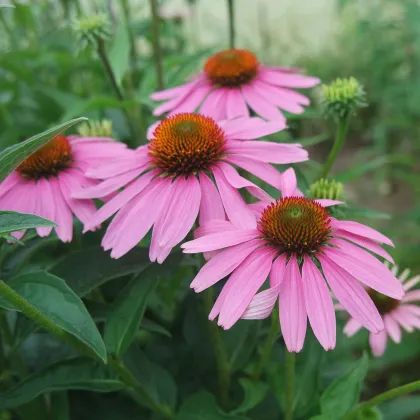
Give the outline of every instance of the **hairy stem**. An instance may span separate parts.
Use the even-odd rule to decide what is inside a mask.
[[[229,29],[229,48],[234,50],[235,46],[235,23],[234,4],[234,0],[227,0],[228,11]]]

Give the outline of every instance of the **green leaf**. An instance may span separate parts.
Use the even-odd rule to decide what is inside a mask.
[[[91,359],[85,358],[77,358],[59,362],[50,366],[43,370],[28,377],[11,389],[5,392],[0,394],[0,408],[5,409],[15,408],[32,400],[39,395],[48,392],[66,390],[84,390],[98,392],[110,392],[120,390],[124,388],[124,384],[109,373],[106,367],[95,362]]]
[[[125,21],[121,20],[118,25],[118,27],[114,42],[111,49],[109,53],[109,58],[110,64],[116,80],[118,86],[121,86],[123,78],[129,66],[130,56],[130,42],[127,24]]]
[[[195,394],[194,394],[185,400],[174,420],[244,420],[248,420],[248,418],[243,416],[229,415],[225,413],[218,407],[214,396],[206,391],[201,391]]]
[[[320,134],[312,137],[296,139],[296,143],[300,144],[304,147],[312,146],[326,141],[330,139],[330,136],[326,133],[322,133]]]
[[[267,393],[268,389],[268,384],[261,382],[251,380],[247,378],[242,378],[238,380],[243,389],[244,393],[244,397],[240,405],[229,413],[234,414],[240,414],[245,413],[258,405],[265,397]]]
[[[350,219],[357,218],[363,218],[381,220],[388,220],[392,217],[389,214],[368,209],[364,209],[348,206],[340,206],[346,218]]]
[[[361,387],[361,383],[367,373],[368,365],[368,357],[365,352],[362,357],[354,366],[354,367],[341,377],[335,380],[325,391],[321,397],[320,401],[321,413],[324,415],[329,415],[334,418],[339,419],[350,411],[358,401]]]
[[[420,395],[410,395],[400,398],[398,398],[381,405],[381,410],[384,414],[384,420],[404,420],[410,418],[416,414],[420,413]]]
[[[370,407],[372,408],[368,408],[358,411],[357,415],[356,420],[383,420],[383,417],[381,412],[375,407]]]
[[[153,265],[137,276],[124,288],[115,301],[105,326],[104,337],[104,341],[109,353],[120,355],[127,349],[133,340],[139,327],[141,321],[146,307],[149,295],[155,288],[160,279],[162,271],[167,271],[166,266],[158,265]]]
[[[60,392],[54,392],[50,394],[51,402],[51,418],[55,420],[70,420],[70,410],[67,392],[62,391]]]
[[[56,224],[49,220],[35,215],[15,212],[11,211],[0,211],[0,234],[3,234],[31,228],[56,226]]]
[[[79,250],[75,252],[67,254],[56,264],[49,271],[57,276],[65,279],[67,283],[78,295],[83,297],[97,287],[108,281],[125,275],[136,274],[141,272],[151,264],[148,254],[148,249],[142,248],[137,248],[118,259],[113,259],[99,246]]]
[[[51,320],[62,329],[71,334],[83,343],[91,348],[102,360],[106,361],[106,351],[104,343],[98,330],[80,298],[72,291],[62,279],[43,271],[37,271],[23,274],[12,279],[7,285],[10,287],[40,312]],[[0,306],[9,309],[14,310],[16,309],[0,297]]]
[[[3,150],[0,154],[0,183],[29,156],[50,141],[54,137],[75,124],[88,119],[81,117],[61,124],[42,133],[34,136],[21,143],[11,146]]]
[[[150,332],[152,332],[166,336],[170,338],[172,336],[170,332],[165,328],[157,323],[149,319],[143,317],[140,328]]]

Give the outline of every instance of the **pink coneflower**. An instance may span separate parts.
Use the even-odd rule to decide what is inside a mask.
[[[404,290],[407,292],[401,301],[390,298],[370,289],[367,292],[372,299],[383,318],[385,329],[377,334],[370,333],[369,340],[373,355],[377,357],[382,356],[385,352],[388,336],[396,343],[400,343],[402,334],[401,327],[410,333],[415,329],[420,329],[420,307],[410,302],[420,302],[420,290],[411,290],[416,284],[420,282],[420,274],[410,279],[409,278],[410,270],[406,269],[400,274],[398,278],[403,285]],[[362,326],[356,319],[351,318],[347,323],[344,329],[345,334],[350,337],[360,330]],[[391,270],[395,277],[398,273],[398,266],[395,265]]]
[[[198,108],[200,113],[215,118],[216,120],[249,116],[249,108],[257,114],[267,120],[286,121],[280,109],[291,113],[298,114],[304,112],[304,106],[310,103],[308,98],[292,90],[291,88],[310,88],[320,83],[319,79],[298,74],[300,69],[267,66],[260,64],[254,54],[246,50],[230,49],[215,54],[208,59],[204,66],[204,71],[195,76],[192,81],[180,86],[151,94],[151,98],[156,101],[167,101],[154,110],[153,115],[160,115],[166,112],[170,113],[193,112]]]
[[[95,185],[99,182],[88,178],[83,173],[90,166],[102,163],[108,159],[127,153],[126,146],[110,138],[100,137],[92,137],[80,138],[76,136],[66,137],[62,135],[57,135],[48,143],[21,163],[0,185],[0,209],[33,214],[52,220],[58,225],[54,228],[58,237],[64,242],[71,242],[73,232],[73,214],[84,223],[95,213],[96,209],[93,200],[81,200],[72,198],[72,193],[80,188]],[[48,236],[53,228],[41,227],[36,229],[39,236]],[[23,236],[24,232],[16,232],[12,235],[18,238]]]
[[[257,228],[239,229],[228,222],[212,221],[199,228],[205,231],[200,238],[181,245],[185,253],[197,253],[222,250],[207,262],[190,285],[199,293],[230,274],[209,316],[212,321],[218,315],[218,324],[228,330],[240,319],[262,319],[270,314],[277,299],[279,300],[281,330],[289,351],[298,352],[302,349],[306,332],[307,317],[318,340],[326,350],[334,349],[336,340],[336,319],[331,295],[327,283],[336,297],[350,314],[369,330],[377,334],[383,327],[383,322],[373,302],[359,281],[372,288],[395,299],[401,299],[404,293],[401,284],[386,266],[367,251],[391,260],[390,256],[378,243],[384,243],[392,246],[392,242],[382,234],[357,222],[336,220],[327,213],[324,206],[338,203],[331,200],[312,200],[302,197],[288,196],[264,205],[262,209],[254,206],[255,213],[259,214]],[[271,287],[257,293],[269,275]]]
[[[232,120],[216,123],[212,118],[196,114],[180,114],[161,121],[153,133],[149,144],[138,148],[131,156],[89,171],[88,176],[106,180],[101,184],[77,193],[78,198],[100,197],[122,187],[123,191],[103,206],[92,219],[88,227],[97,225],[119,211],[109,226],[102,243],[106,250],[112,249],[111,256],[118,259],[135,246],[154,225],[150,249],[150,259],[162,263],[175,245],[182,241],[191,229],[198,215],[201,224],[213,219],[229,219],[236,228],[256,229],[256,216],[243,200],[237,189],[245,188],[262,199],[266,194],[251,182],[239,175],[233,165],[244,169],[278,188],[283,182],[280,172],[266,162],[287,163],[307,160],[307,152],[297,144],[283,144],[249,140],[281,130],[285,126],[278,122],[267,122],[258,118]]]

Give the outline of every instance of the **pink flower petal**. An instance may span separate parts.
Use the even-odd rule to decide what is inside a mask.
[[[266,247],[256,250],[246,258],[243,262],[234,272],[231,276],[231,280],[234,281],[235,286],[231,288],[225,297],[224,303],[221,309],[217,323],[225,329],[231,328],[244,313],[253,298],[269,274],[272,264],[272,260],[276,252]]]
[[[245,101],[240,90],[235,88],[227,90],[226,104],[226,108],[227,118],[231,119],[238,117],[249,117],[249,111]]]
[[[345,204],[344,202],[336,200],[326,199],[316,199],[318,200],[313,200],[315,201],[319,204],[324,207],[329,207],[329,206]]]
[[[286,128],[286,123],[283,121],[266,121],[263,119],[256,117],[251,117],[249,118],[239,118],[228,120],[218,121],[218,123],[223,129],[228,139],[239,140],[251,140],[260,138],[280,131]]]
[[[352,221],[347,221],[339,220],[331,218],[331,225],[333,228],[343,230],[356,235],[362,236],[375,241],[387,244],[387,245],[394,246],[394,245],[390,239],[373,229],[360,223]]]
[[[194,289],[196,292],[200,292],[213,285],[228,275],[234,270],[255,250],[263,244],[263,241],[259,239],[254,239],[228,248],[222,251],[215,256],[203,266],[195,278],[192,282],[190,287]]]
[[[402,309],[405,311],[409,312],[417,316],[420,316],[420,307],[415,305],[409,304],[401,304],[400,307]]]
[[[293,101],[301,105],[307,106],[310,105],[310,99],[305,96],[301,94],[290,89],[277,86],[275,86],[275,91],[280,95],[286,100]]]
[[[154,134],[156,129],[161,123],[161,121],[159,120],[149,126],[147,130],[146,137],[149,141],[154,138]]]
[[[382,319],[378,311],[373,302],[363,287],[359,284],[357,280],[344,269],[328,257],[320,254],[317,257],[320,262],[326,279],[337,299],[356,321],[372,332],[378,332],[384,328]]]
[[[272,313],[273,309],[278,297],[279,293],[280,286],[276,286],[268,289],[256,294],[241,317],[241,319],[256,320],[264,319],[268,317]]]
[[[312,87],[320,83],[320,81],[318,78],[306,76],[298,75],[286,74],[283,72],[270,69],[266,68],[259,71],[259,79],[267,83],[271,84],[285,87],[300,88],[307,88]]]
[[[411,323],[409,318],[407,318],[406,313],[407,312],[402,311],[402,312],[397,310],[398,308],[394,310],[393,310],[391,314],[393,319],[400,325],[408,332],[410,333],[414,331],[414,329]]]
[[[282,283],[285,278],[286,266],[287,258],[286,254],[281,254],[283,255],[278,256],[273,263],[272,268],[270,274],[270,284],[271,288],[274,288]]]
[[[302,279],[305,302],[306,309],[309,320],[315,335],[325,350],[335,349],[336,341],[336,324],[335,313],[331,296],[324,279],[318,269],[312,261],[310,257],[305,256],[302,268]]]
[[[22,177],[15,171],[14,171],[5,178],[0,184],[0,198],[3,196],[17,185],[21,181]]]
[[[285,277],[280,286],[279,298],[280,318],[281,329],[287,348],[289,352],[299,352],[302,348],[305,340],[307,321],[307,315],[305,306],[304,295],[302,280],[299,270],[298,264],[295,256],[292,256],[289,261],[286,267]]]
[[[205,115],[211,117],[217,121],[221,119],[226,118],[226,91],[223,89],[217,89],[210,92],[200,107],[199,111],[201,115]]]
[[[340,248],[332,248],[324,247],[323,250],[328,257],[343,268],[349,273],[363,283],[377,291],[390,297],[397,299],[401,299],[404,295],[404,291],[401,282],[390,272],[386,266],[370,254],[357,246],[343,240],[335,238],[330,242]]]
[[[357,333],[362,327],[362,326],[356,319],[352,318],[350,318],[348,322],[346,324],[343,331],[346,336],[350,337]]]
[[[152,93],[149,97],[154,101],[161,101],[171,99],[177,97],[186,95],[193,87],[197,85],[198,81],[199,80],[194,80],[194,81],[180,86],[160,91]]]
[[[73,234],[73,216],[71,211],[64,198],[58,179],[51,177],[49,180],[54,198],[55,205],[56,209],[55,220],[57,225],[55,228],[57,235],[61,241],[66,242],[71,242]]]
[[[420,282],[420,275],[418,275],[407,281],[403,286],[404,290],[407,291],[411,289],[415,286]]]
[[[206,222],[211,220],[218,219],[225,220],[225,214],[222,202],[218,191],[212,180],[203,172],[199,172],[199,178],[201,190],[201,199],[199,219],[200,225]]]
[[[213,167],[213,172],[222,201],[227,215],[230,221],[239,229],[254,229],[256,226],[256,219],[254,214],[251,209],[249,209],[239,193],[227,180],[222,170],[217,167]]]
[[[369,337],[369,341],[372,351],[372,352],[375,357],[379,357],[383,355],[386,349],[387,335],[386,331],[382,331],[382,332],[376,334],[370,333]]]
[[[130,156],[126,156],[121,158],[118,158],[110,162],[107,162],[97,167],[86,170],[86,176],[92,178],[101,179],[105,179],[117,176],[128,172],[133,170],[138,169],[145,167],[150,164],[150,158],[147,156],[140,156],[133,151]]]
[[[294,196],[296,195],[297,185],[297,181],[296,174],[293,168],[288,168],[287,170],[282,173],[281,183],[279,189],[281,192],[282,197]]]
[[[199,86],[198,86],[189,94],[173,109],[169,112],[168,116],[174,115],[180,113],[187,113],[196,111],[199,106],[207,95],[212,89],[212,86],[208,84],[204,84]]]
[[[37,205],[37,214],[42,217],[44,217],[57,223],[56,216],[57,211],[56,206],[54,195],[50,182],[44,178],[40,178],[37,183],[37,190],[39,193],[39,197]],[[52,227],[40,227],[36,229],[39,236],[44,237],[49,235],[52,231]]]
[[[222,233],[228,231],[238,231],[238,229],[230,222],[226,220],[218,219],[214,219],[207,222],[205,222],[197,228],[194,232],[196,238],[216,233]]]
[[[403,302],[407,302],[420,301],[420,290],[412,290],[414,291],[409,291],[407,292],[402,300]]]
[[[384,316],[384,320],[385,330],[392,340],[396,343],[400,343],[402,332],[401,334],[401,329],[398,323],[393,319],[392,314],[387,314],[385,315]]]

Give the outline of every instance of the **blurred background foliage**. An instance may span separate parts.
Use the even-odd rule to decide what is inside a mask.
[[[254,34],[239,37],[238,46],[253,49],[259,58],[269,64],[296,65],[328,82],[338,77],[355,76],[366,88],[368,105],[352,121],[350,135],[333,171],[337,179],[345,184],[345,193],[354,217],[381,229],[395,240],[397,247],[392,253],[396,261],[416,273],[420,272],[420,3],[415,0],[329,0],[328,19],[335,24],[328,37],[321,29],[323,42],[308,49],[298,30],[294,43],[279,37],[272,25],[263,25],[270,12],[264,9],[264,2],[253,1],[245,13],[255,15],[258,23]],[[144,143],[146,128],[156,120],[152,115],[154,104],[148,97],[157,87],[152,48],[152,29],[148,2],[137,0],[104,1],[59,0],[8,1],[14,8],[0,8],[0,150],[59,123],[79,116],[112,120],[114,136],[134,147]],[[195,267],[177,262],[175,254],[173,265],[162,270],[162,280],[153,294],[134,346],[123,357],[135,377],[150,390],[153,398],[171,407],[181,407],[175,420],[279,419],[283,381],[283,346],[281,340],[275,341],[267,369],[260,371],[256,355],[263,354],[269,322],[241,322],[222,337],[228,349],[229,365],[232,372],[232,406],[229,414],[223,413],[216,404],[217,387],[214,358],[209,341],[210,327],[205,316],[198,318],[200,296],[187,292]],[[59,244],[55,238],[31,240],[25,248],[12,248],[3,261],[3,278],[40,266],[61,277],[82,297],[98,324],[103,325],[114,298],[131,275],[145,275],[148,265],[137,265],[143,249],[115,261],[99,250],[100,232],[79,235],[71,245]],[[191,0],[183,2],[162,2],[159,11],[165,87],[176,86],[198,70],[207,56],[217,49],[226,48],[227,35],[218,33],[209,41],[199,34],[206,29],[200,7],[208,11],[210,0]],[[367,346],[367,332],[348,339],[339,332],[337,350],[325,354],[312,337],[308,337],[303,353],[298,357],[296,416],[306,420],[318,412],[316,398],[330,382],[348,370]],[[48,404],[54,414],[52,419],[109,420],[126,418],[157,419],[123,393],[98,394],[72,391],[51,393]],[[319,105],[319,90],[313,90],[313,105],[301,116],[290,116],[288,132],[273,136],[273,140],[301,142],[309,149],[312,160],[297,167],[301,188],[306,191],[329,150],[334,133],[334,125],[322,117]],[[417,379],[420,359],[420,333],[405,334],[402,345],[390,344],[383,358],[372,361],[362,393],[367,398],[387,389]],[[18,315],[14,339],[23,344],[21,357],[31,362],[29,371],[36,372],[77,353],[41,332],[28,336],[35,328]],[[113,88],[94,47],[81,49],[74,28],[75,19],[103,13],[109,21],[110,35],[105,45],[122,97]],[[413,395],[389,402],[381,408],[385,420],[420,418],[420,396]],[[19,409],[20,418],[47,419],[39,397]],[[41,384],[32,382],[24,391],[38,396]],[[236,19],[242,21],[241,0],[236,0]],[[91,292],[99,283],[104,285],[100,299]],[[224,13],[225,2],[215,2],[217,13]]]

